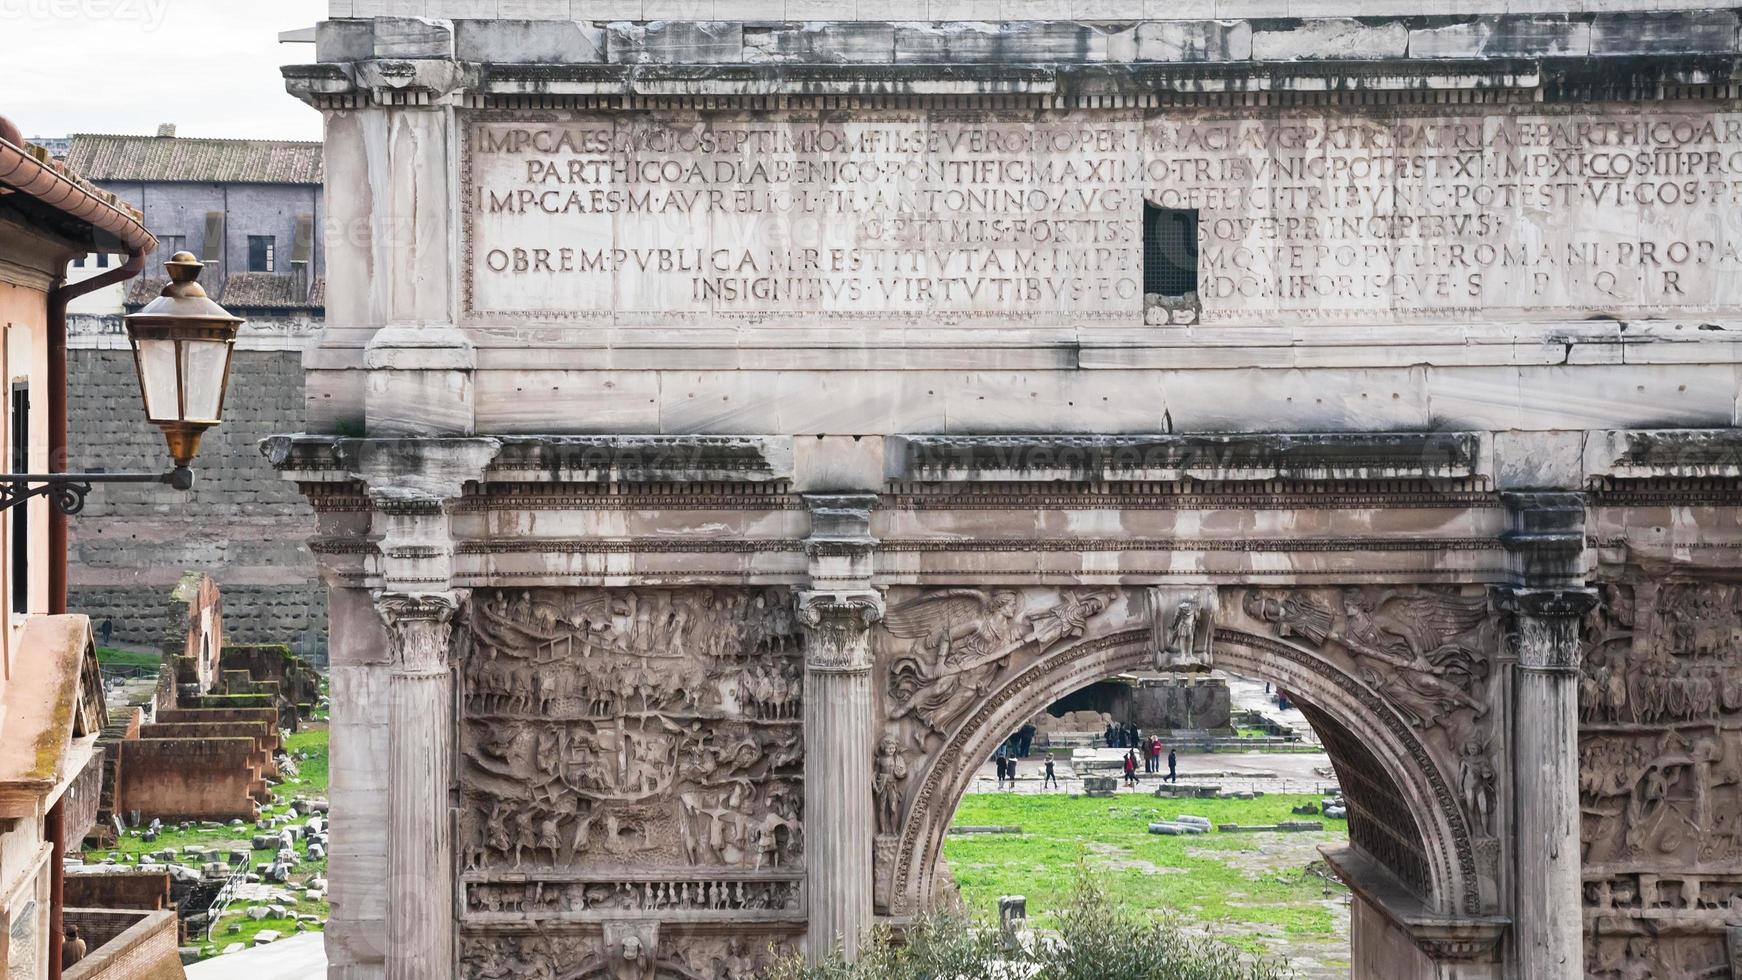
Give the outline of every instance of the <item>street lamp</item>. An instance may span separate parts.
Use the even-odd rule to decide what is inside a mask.
[[[162,483],[179,490],[190,489],[195,478],[190,467],[204,432],[220,423],[237,332],[244,320],[233,316],[209,298],[197,280],[203,266],[192,253],[178,252],[165,264],[170,280],[158,297],[137,313],[124,317],[148,421],[162,430],[175,468],[166,473],[0,474],[0,511],[8,510],[36,496],[48,496],[63,514],[75,514],[84,508],[85,498],[95,483]]]

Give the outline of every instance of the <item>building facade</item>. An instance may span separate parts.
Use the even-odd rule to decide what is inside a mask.
[[[67,614],[66,517],[51,507],[48,496],[38,496],[0,512],[0,789],[0,969],[8,980],[60,980],[62,924],[71,924],[63,899],[63,860],[95,824],[103,755],[95,743],[107,719],[89,618]],[[0,450],[9,473],[49,473],[66,469],[66,308],[82,287],[68,284],[65,271],[76,258],[100,251],[116,257],[107,281],[121,281],[138,273],[155,244],[136,211],[56,164],[47,152],[27,144],[9,122],[0,116],[0,362],[9,393],[0,411]],[[132,960],[127,976],[181,977],[171,915],[127,934],[129,942],[170,929],[167,949],[160,941]],[[96,972],[100,942],[92,936],[92,957],[81,976],[118,977],[120,972]],[[7,485],[6,500],[19,488]]]
[[[1325,856],[1354,892],[1352,972],[1363,979],[1738,976],[1742,581],[1742,276],[1728,227],[1742,202],[1736,13],[1675,2],[1465,3],[1441,17],[1412,4],[1154,3],[711,4],[613,3],[394,3],[336,0],[311,64],[285,69],[292,92],[326,113],[326,203],[334,226],[368,233],[328,237],[330,323],[307,358],[308,430],[267,441],[265,453],[312,501],[332,626],[334,827],[331,977],[749,977],[774,949],[853,952],[867,926],[908,922],[941,895],[941,841],[976,767],[1020,723],[1066,693],[1127,670],[1219,667],[1287,689],[1326,744],[1349,802],[1351,844]]]
[[[210,295],[249,321],[238,342],[227,422],[206,446],[200,480],[191,494],[150,486],[124,488],[94,500],[73,533],[72,597],[113,643],[156,647],[179,636],[184,624],[170,621],[168,597],[185,571],[196,568],[220,576],[230,611],[232,636],[239,642],[288,642],[310,657],[325,651],[324,598],[303,543],[312,526],[294,489],[272,480],[254,445],[266,435],[300,428],[303,413],[302,354],[323,322],[325,248],[322,241],[321,146],[311,143],[184,138],[165,125],[156,136],[76,135],[68,141],[68,164],[139,210],[168,255],[184,248],[201,257]],[[154,298],[165,280],[154,274],[89,294],[73,304],[69,326],[74,468],[135,469],[158,457],[155,434],[132,423],[138,393],[121,318]],[[74,260],[73,278],[100,275],[111,257],[98,254]]]

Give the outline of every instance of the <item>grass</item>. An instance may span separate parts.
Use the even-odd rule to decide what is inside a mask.
[[[1212,823],[1270,824],[1297,819],[1291,807],[1320,799],[1310,795],[1274,795],[1252,800],[1163,800],[1146,797],[1107,799],[1019,794],[971,794],[961,803],[954,822],[965,825],[1018,825],[1022,835],[950,836],[944,853],[967,905],[975,915],[994,915],[999,895],[1026,895],[1030,917],[1042,928],[1069,901],[1076,878],[1083,870],[1091,873],[1117,903],[1156,914],[1176,916],[1252,953],[1276,953],[1275,939],[1334,936],[1336,925],[1322,878],[1307,872],[1306,865],[1277,867],[1263,852],[1276,850],[1279,837],[1298,845],[1346,841],[1347,822],[1325,819],[1325,832],[1301,834],[1223,834],[1171,837],[1147,834],[1148,823],[1185,814],[1207,817]]]
[[[86,860],[98,864],[112,852],[133,857],[135,864],[140,856],[160,852],[168,848],[185,849],[188,845],[222,848],[215,860],[226,860],[229,850],[250,850],[250,868],[273,861],[278,848],[251,849],[252,837],[261,831],[251,822],[239,828],[195,821],[185,832],[167,825],[154,842],[145,843],[137,829],[128,831],[114,847],[87,851]],[[274,786],[274,802],[259,809],[265,820],[286,813],[296,796],[326,799],[329,785],[329,732],[325,722],[309,722],[285,741],[285,750],[295,759],[299,774]],[[245,910],[259,903],[233,903],[214,927],[208,944],[203,932],[189,938],[212,956],[237,941],[251,946],[257,933],[272,929],[287,937],[297,932],[294,919],[276,916],[257,921],[247,917]],[[302,896],[310,879],[328,876],[328,860],[301,860],[296,866],[290,883],[280,887],[297,897],[295,903],[286,903],[286,910],[319,917],[317,922],[304,923],[304,931],[321,929],[331,909],[327,900],[311,901]],[[229,932],[232,925],[239,926],[239,932]]]
[[[99,665],[106,667],[132,667],[155,671],[161,669],[163,656],[159,653],[142,652],[98,647],[97,654]]]

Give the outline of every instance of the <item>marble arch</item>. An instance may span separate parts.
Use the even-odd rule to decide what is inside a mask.
[[[1433,909],[1454,915],[1479,911],[1480,899],[1468,820],[1456,804],[1453,791],[1417,737],[1395,712],[1356,678],[1309,649],[1234,629],[1217,629],[1217,665],[1244,675],[1274,681],[1374,746],[1391,782],[1405,786],[1411,815],[1424,830],[1423,851],[1429,857],[1431,888],[1426,900]],[[1152,631],[1145,627],[1090,638],[1046,655],[1001,683],[931,758],[907,808],[891,875],[888,908],[898,914],[924,905],[931,896],[944,839],[955,808],[981,764],[1009,732],[1059,697],[1111,674],[1154,666],[1155,652]]]

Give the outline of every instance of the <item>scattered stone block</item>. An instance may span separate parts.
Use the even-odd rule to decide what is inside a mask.
[[[255,946],[264,946],[276,941],[282,936],[279,932],[272,930],[263,930],[256,935],[254,941]]]
[[[228,945],[224,947],[220,955],[228,955],[239,952],[247,948],[244,943],[236,942]]]
[[[1307,803],[1292,808],[1292,812],[1297,815],[1317,815],[1321,812],[1318,805]]]
[[[1115,796],[1117,791],[1117,778],[1109,776],[1085,776],[1082,780],[1084,794],[1089,797],[1106,798]]]
[[[1324,827],[1323,823],[1318,821],[1289,821],[1276,824],[1276,829],[1282,832],[1305,832],[1322,831]]]
[[[255,906],[247,910],[246,914],[251,920],[258,921],[262,921],[270,916],[270,910],[263,906]]]
[[[1193,815],[1182,814],[1176,816],[1172,822],[1183,824],[1198,826],[1207,830],[1212,826],[1211,821],[1205,817]]]

